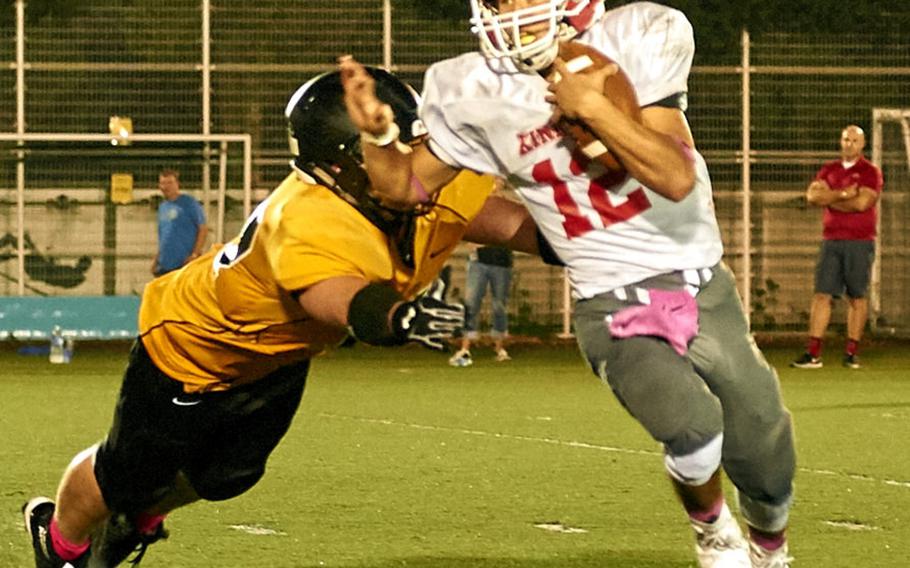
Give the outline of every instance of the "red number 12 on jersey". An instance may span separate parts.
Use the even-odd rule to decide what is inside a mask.
[[[625,174],[619,175],[608,173],[590,181],[588,189],[588,198],[593,208],[598,214],[604,227],[627,220],[648,209],[651,205],[643,189],[640,187],[628,194],[626,202],[618,206],[614,206],[609,197],[608,190],[625,180]],[[569,239],[577,237],[595,229],[589,218],[582,214],[577,202],[571,196],[567,182],[559,178],[550,159],[534,165],[532,174],[535,181],[552,186],[554,193],[554,200],[560,213],[564,217],[563,226]],[[574,174],[581,173],[586,165],[573,158],[569,166]]]

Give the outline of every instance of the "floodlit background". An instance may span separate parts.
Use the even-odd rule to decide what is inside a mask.
[[[20,269],[15,240],[0,240],[0,295],[128,295],[141,293],[153,253],[157,171],[165,164],[181,170],[183,189],[205,202],[214,238],[232,238],[250,207],[260,200],[289,172],[284,106],[291,93],[312,75],[332,69],[336,56],[350,52],[366,63],[389,67],[420,89],[424,70],[431,62],[475,48],[466,21],[445,19],[433,12],[434,2],[339,0],[275,1],[101,0],[73,3],[44,0],[26,3],[20,43],[15,0],[0,4],[0,134],[9,135],[0,141],[0,234],[19,235],[18,164],[24,165],[22,224],[37,249],[71,265],[85,254],[93,260],[84,282],[72,287],[55,286]],[[910,136],[906,115],[874,125],[874,108],[910,108],[906,85],[910,74],[910,36],[895,24],[910,8],[892,5],[878,19],[874,33],[786,33],[766,25],[757,33],[719,31],[713,21],[695,29],[700,48],[690,82],[690,123],[711,170],[728,263],[735,269],[756,330],[801,331],[807,322],[814,261],[821,233],[819,209],[805,207],[803,190],[822,162],[837,156],[840,128],[853,121],[867,129],[869,157],[876,139],[886,182],[881,208],[880,258],[872,291],[873,331],[910,334],[910,268],[908,264]],[[514,330],[560,329],[565,308],[562,272],[531,258],[518,258],[511,305]],[[130,117],[137,135],[248,134],[251,139],[249,152],[237,141],[136,142],[112,147],[108,140],[16,142],[17,132],[100,136],[107,133],[110,116]],[[133,202],[112,205],[108,194],[114,172],[134,176]],[[463,253],[454,259],[456,283],[462,282]],[[248,158],[250,171],[245,200],[244,164]],[[871,3],[858,3],[852,10],[869,12]],[[839,304],[832,325],[844,320]],[[443,9],[456,2],[436,2]]]

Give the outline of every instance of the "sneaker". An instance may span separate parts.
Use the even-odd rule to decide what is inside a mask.
[[[807,352],[800,357],[790,363],[790,367],[805,369],[816,369],[821,368],[823,364],[820,358],[814,357]]]
[[[861,367],[857,355],[853,354],[845,354],[843,358],[843,366],[850,369],[860,369]]]
[[[501,362],[510,361],[511,357],[505,349],[501,349],[496,352],[495,358],[496,362]]]
[[[50,542],[49,528],[55,509],[55,503],[46,497],[35,497],[25,504],[22,509],[26,529],[31,538],[33,548],[35,556],[35,568],[86,568],[89,553],[87,552],[75,560],[65,561],[58,556]]]
[[[752,568],[749,556],[748,547],[738,524],[725,503],[718,518],[712,523],[706,523],[694,520],[690,520],[696,536],[696,543],[695,548],[700,568]]]
[[[114,514],[108,520],[97,532],[92,539],[93,543],[91,556],[87,568],[109,568],[117,566],[128,559],[131,554],[136,553],[129,561],[133,566],[138,565],[144,556],[149,545],[168,537],[168,533],[163,526],[163,522],[158,525],[153,533],[140,534],[131,520],[125,514]]]
[[[790,562],[794,559],[788,555],[788,546],[786,542],[779,548],[773,551],[768,550],[753,542],[750,542],[750,556],[752,568],[790,568]]]
[[[459,367],[465,367],[469,366],[473,364],[473,362],[470,351],[465,349],[461,349],[452,356],[448,361],[450,366]]]

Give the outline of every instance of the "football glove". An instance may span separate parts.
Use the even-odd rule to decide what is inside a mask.
[[[391,322],[393,333],[402,340],[417,342],[430,349],[444,351],[448,348],[447,340],[463,327],[465,315],[465,308],[461,303],[449,303],[445,298],[447,283],[443,278],[437,278],[428,289],[413,300],[400,304],[392,315]]]

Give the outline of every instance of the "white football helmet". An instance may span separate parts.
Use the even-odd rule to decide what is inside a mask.
[[[559,42],[570,39],[585,29],[604,12],[602,0],[541,0],[531,6],[500,14],[498,0],[470,0],[472,9],[471,30],[479,39],[481,52],[488,58],[510,58],[524,73],[542,70],[550,66],[557,55]],[[521,30],[534,25],[534,35]]]

